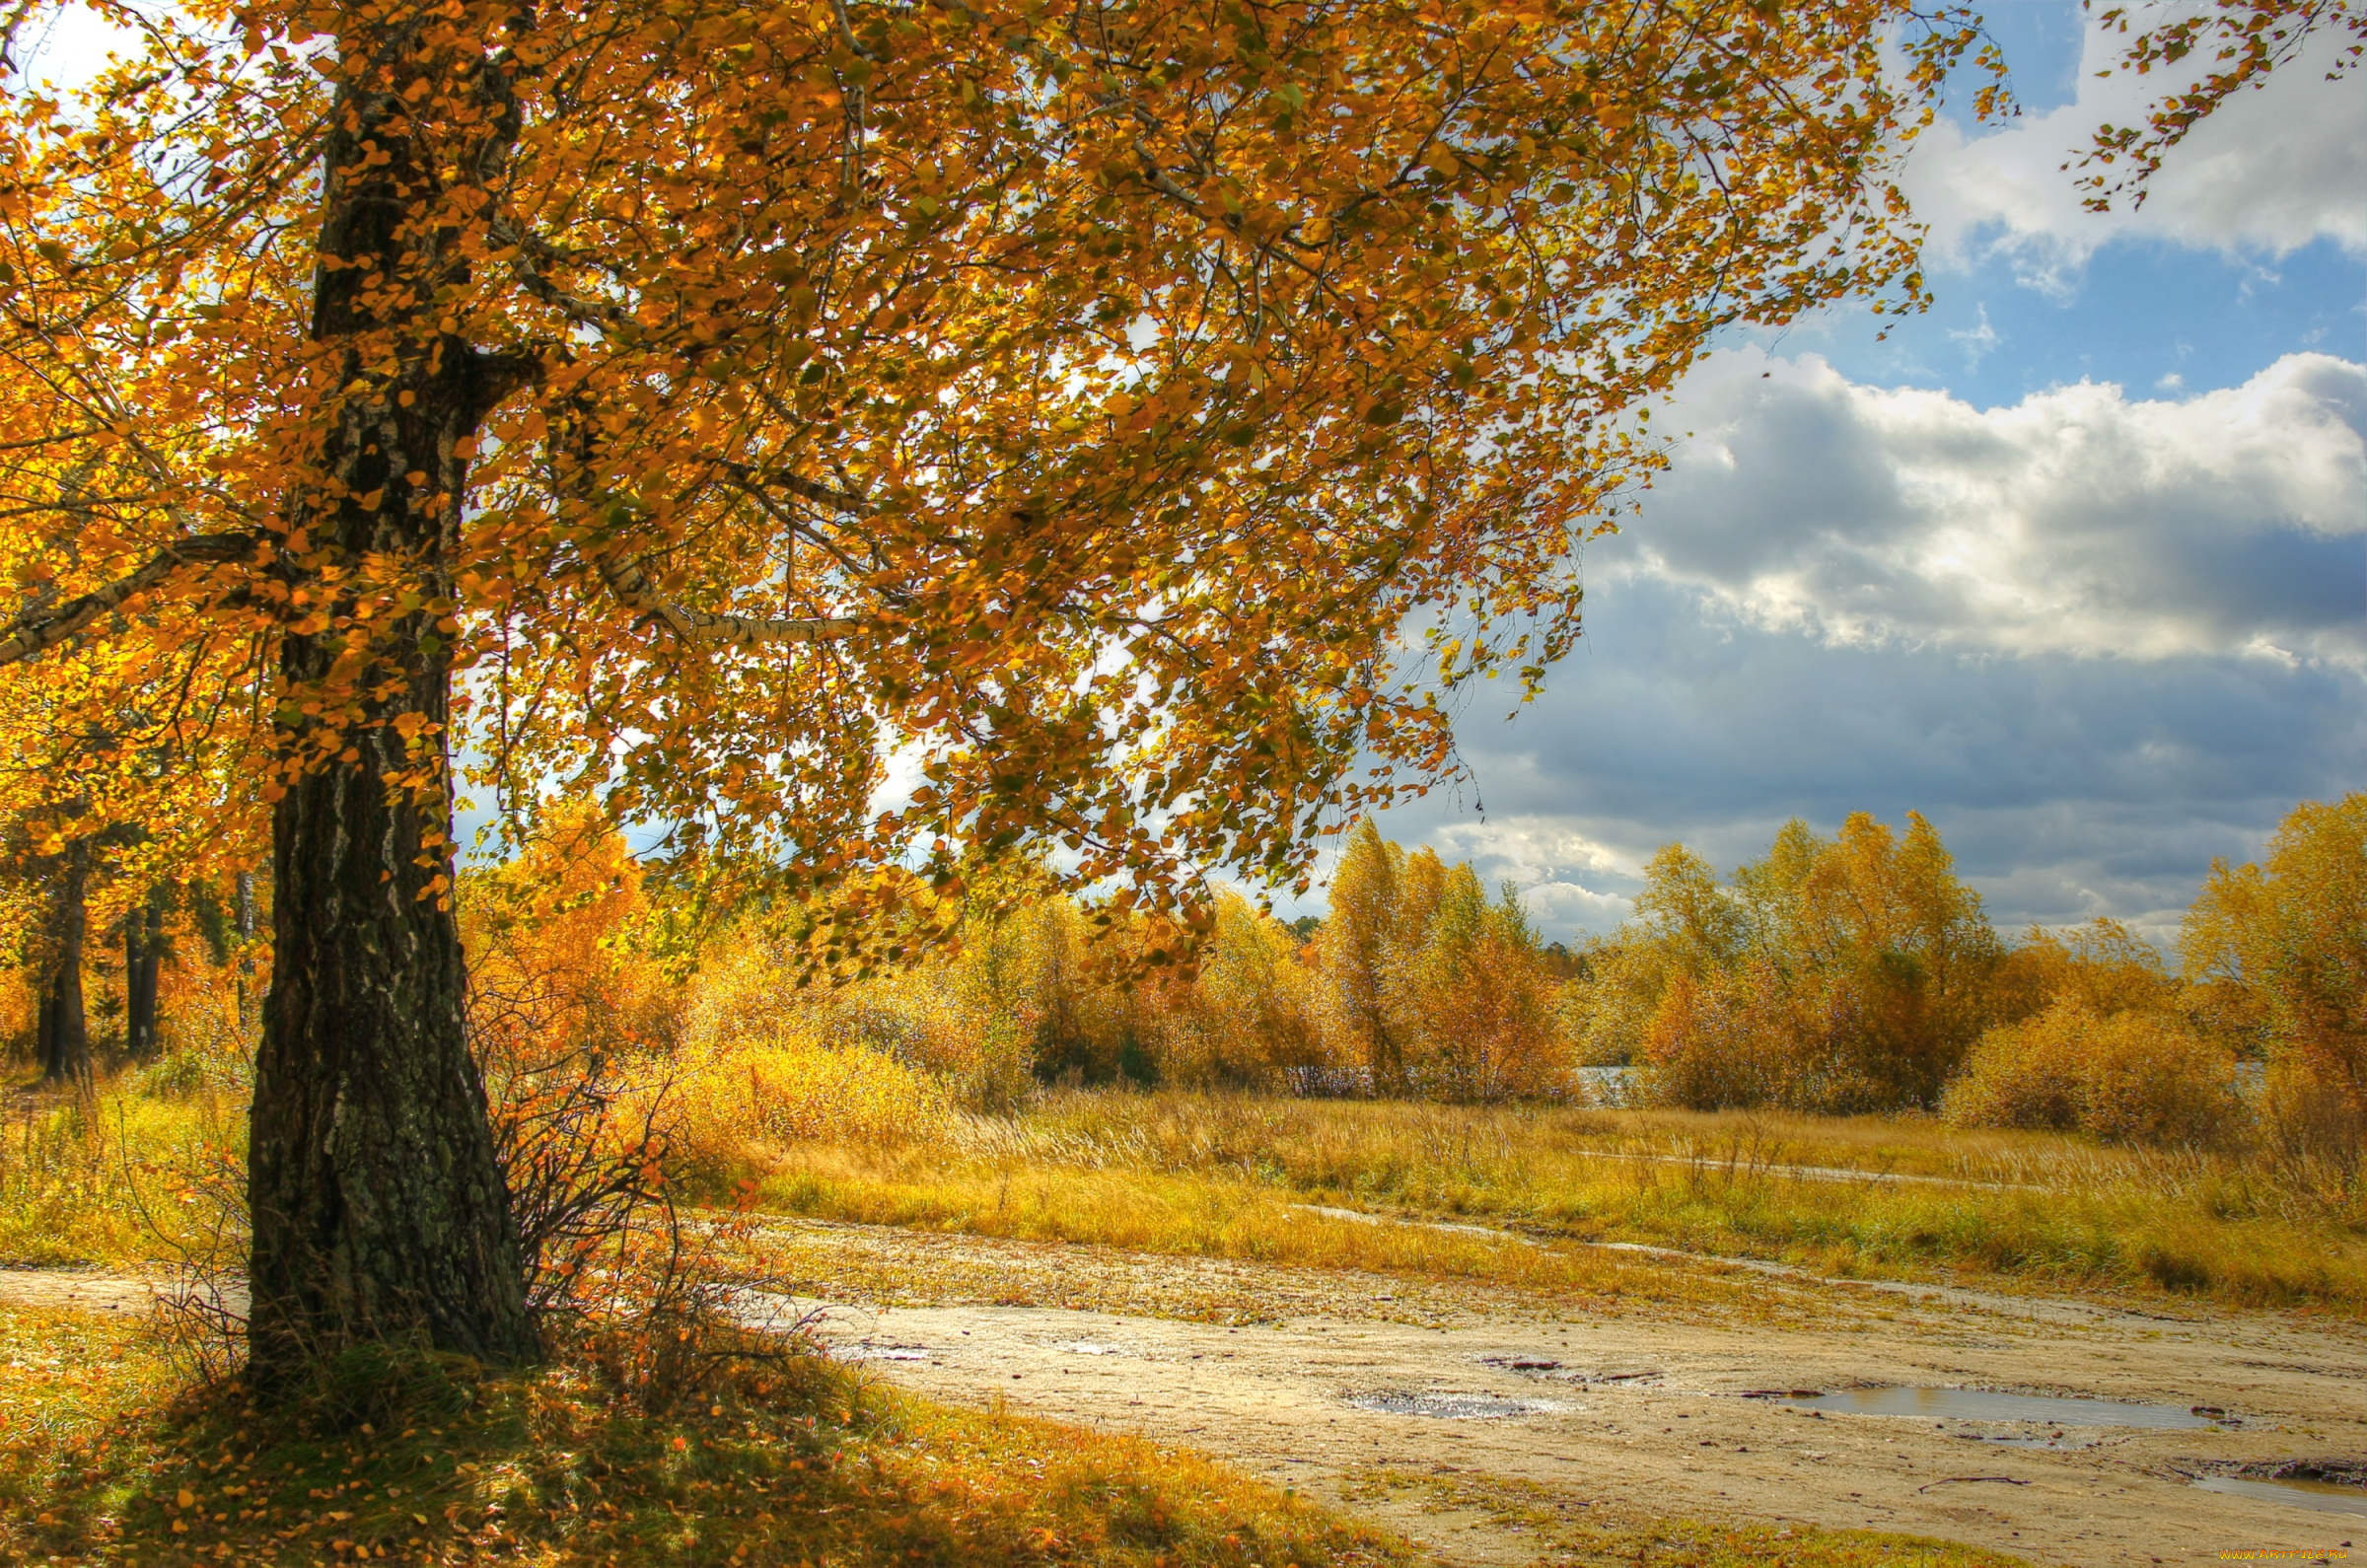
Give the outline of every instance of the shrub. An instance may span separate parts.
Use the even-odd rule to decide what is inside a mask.
[[[2020,1024],[1992,1028],[1981,1038],[1943,1101],[1944,1115],[1954,1125],[2083,1131],[2105,1142],[2172,1146],[2224,1144],[2247,1120],[2232,1053],[2174,1016],[2134,1010],[2101,1016],[2074,999],[2064,999]]]
[[[674,1092],[681,1106],[683,1152],[694,1165],[722,1169],[750,1142],[820,1140],[876,1145],[934,1140],[950,1129],[955,1105],[942,1081],[884,1052],[859,1046],[832,1046],[812,1033],[784,1033],[706,1050],[684,1051]]]
[[[1681,968],[1671,975],[1644,1027],[1637,1065],[1636,1098],[1645,1103],[1701,1109],[1746,1108],[1767,1103],[1773,1090],[1767,1053],[1757,1045],[1749,988],[1730,972],[1714,969],[1697,976]]]

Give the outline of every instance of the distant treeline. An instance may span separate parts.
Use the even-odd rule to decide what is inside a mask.
[[[2331,1148],[2367,1128],[2367,794],[2302,805],[2284,820],[2260,865],[2215,865],[2183,923],[2176,963],[2111,919],[2000,941],[1928,821],[1914,815],[1901,835],[1860,814],[1829,840],[1796,820],[1779,831],[1767,855],[1721,880],[1696,854],[1672,844],[1652,860],[1632,922],[1585,955],[1585,975],[1566,992],[1563,1011],[1579,1060],[1633,1064],[1640,1095],[1661,1103],[1703,1107],[1769,1105],[1827,1113],[1930,1108],[1964,1124],[2062,1127],[2132,1142],[2202,1142],[2268,1129]]]
[[[1386,842],[1368,821],[1348,833],[1321,922],[1280,923],[1232,893],[1218,896],[1199,930],[1079,902],[1030,867],[979,874],[958,940],[849,985],[817,985],[790,919],[759,909],[698,931],[674,898],[649,892],[624,844],[589,807],[560,807],[516,860],[464,874],[460,891],[480,1054],[523,1060],[581,1050],[693,1058],[748,1105],[732,1113],[776,1136],[1009,1105],[1042,1083],[1158,1085],[1466,1101],[1588,1101],[1591,1068],[1625,1067],[1617,1093],[1638,1103],[1704,1108],[1766,1106],[1826,1113],[1932,1111],[1964,1124],[2078,1129],[2108,1140],[2178,1144],[2269,1136],[2357,1158],[2367,1100],[2367,793],[2291,813],[2259,865],[2215,866],[2186,918],[2175,962],[2111,920],[2002,941],[1921,816],[1898,832],[1860,814],[1829,837],[1787,823],[1764,856],[1724,877],[1682,844],[1658,852],[1624,927],[1573,950],[1542,942],[1510,887],[1491,894],[1471,867]],[[164,958],[162,1018],[144,1055],[202,1040],[217,1052],[251,1033],[258,945],[225,937],[221,901],[199,891],[135,906],[157,912],[129,953]],[[51,1048],[60,962],[35,921],[25,960],[0,990],[0,1024],[28,1050]],[[157,1009],[160,977],[90,952],[98,1013],[118,1037],[135,1008]],[[252,895],[237,898],[239,937],[252,930]]]

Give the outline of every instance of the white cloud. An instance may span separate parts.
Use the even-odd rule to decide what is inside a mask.
[[[1967,267],[1991,250],[2005,251],[2026,283],[2066,294],[2085,259],[2111,238],[2151,238],[2204,249],[2283,254],[2319,239],[2331,239],[2354,253],[2367,252],[2367,87],[2358,76],[2327,81],[2338,45],[2331,34],[2315,38],[2303,56],[2275,72],[2262,89],[2239,93],[2171,152],[2141,209],[2120,197],[2109,215],[2084,211],[2077,174],[2061,167],[2086,149],[2100,124],[2142,125],[2146,106],[2184,80],[2159,71],[2141,78],[2119,70],[2100,79],[2097,73],[2115,64],[2122,41],[2088,27],[2076,101],[1972,136],[1951,121],[1933,125],[1910,158],[1907,186],[1915,213],[1931,225],[1934,248],[1942,258]]]
[[[1436,846],[1443,852],[1470,860],[1493,880],[1509,879],[1522,884],[1540,886],[1572,873],[1600,873],[1617,877],[1638,876],[1637,865],[1628,857],[1558,820],[1529,816],[1514,816],[1458,823],[1442,832]]]
[[[1950,329],[1946,335],[1961,346],[1965,353],[1968,369],[1977,369],[1981,361],[2001,343],[2001,337],[1989,320],[1986,304],[1982,304],[1978,310],[1978,321],[1975,327],[1968,329]]]
[[[1725,868],[1760,854],[1782,819],[1797,814],[1828,833],[1858,809],[1897,824],[1911,808],[1932,818],[2003,930],[2112,914],[2166,936],[2215,854],[2248,858],[2295,801],[2335,797],[2367,771],[2367,367],[2315,353],[2288,355],[2242,386],[2165,399],[2085,382],[1985,410],[1944,393],[1851,383],[1818,358],[1722,355],[1687,382],[1672,412],[1695,433],[1627,532],[1589,547],[1588,638],[1514,725],[1466,724],[1460,737],[1475,790],[1441,793],[1392,814],[1384,830],[1517,882],[1545,934],[1561,938],[1617,925],[1654,847],[1681,838]]]
[[[1800,630],[1831,643],[1925,642],[1970,653],[2160,659],[2203,654],[2367,666],[2367,366],[2316,354],[2288,355],[2242,386],[2176,400],[2133,400],[2115,385],[2079,383],[1985,411],[1940,392],[1878,389],[1849,382],[1817,358],[1775,359],[1746,350],[1713,362],[1687,384],[1678,405],[1696,436],[1647,506],[1633,535],[1595,558],[1598,573],[1657,575],[1689,586],[1758,626]]]

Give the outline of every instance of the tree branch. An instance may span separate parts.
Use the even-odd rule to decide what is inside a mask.
[[[244,561],[253,554],[257,541],[251,534],[193,535],[171,544],[129,576],[53,606],[26,611],[7,624],[5,637],[0,637],[0,667],[39,656],[169,577],[179,566],[198,564],[224,564]]]
[[[665,624],[681,641],[713,647],[729,647],[745,651],[773,643],[808,644],[847,636],[862,628],[861,620],[842,617],[772,619],[701,611],[676,605],[659,594],[638,566],[603,558],[596,563],[603,578],[624,606]]]
[[[812,503],[829,508],[840,515],[863,517],[869,509],[863,497],[793,473],[764,471],[745,463],[727,462],[723,465],[733,478],[746,486],[775,486]]]

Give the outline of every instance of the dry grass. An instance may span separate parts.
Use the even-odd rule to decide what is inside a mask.
[[[199,1189],[244,1179],[247,1096],[242,1085],[214,1081],[179,1061],[119,1077],[84,1095],[24,1089],[0,1095],[0,1264],[25,1265],[145,1262],[170,1258],[198,1240],[191,1232],[197,1213],[212,1214],[216,1205],[198,1202]]]
[[[1462,1276],[1582,1290],[1614,1266],[1598,1254],[1411,1228],[1361,1226],[1307,1213],[1312,1204],[1518,1227],[1534,1237],[1630,1241],[1801,1263],[1829,1273],[1914,1278],[1945,1268],[2056,1287],[2190,1292],[2238,1304],[2326,1306],[2352,1316],[2367,1311],[2367,1218],[2337,1183],[2322,1187],[2226,1156],[2107,1149],[2055,1134],[1956,1130],[1927,1119],[1471,1107],[1122,1092],[1054,1095],[1019,1116],[964,1118],[948,1143],[799,1143],[751,1151],[766,1205],[820,1218],[1092,1243],[1152,1251]]]
[[[1118,1091],[1052,1094],[1012,1115],[960,1114],[920,1076],[881,1059],[781,1046],[707,1056],[717,1070],[685,1074],[679,1089],[684,1146],[717,1193],[752,1176],[765,1207],[819,1218],[1496,1284],[1610,1300],[1725,1299],[1739,1288],[1576,1247],[1411,1227],[1362,1225],[1308,1212],[1316,1205],[1511,1228],[1547,1244],[1625,1241],[1794,1262],[1843,1276],[1921,1278],[1944,1268],[2050,1288],[2178,1291],[2237,1303],[2367,1312],[2367,1211],[2337,1176],[2217,1153],[2117,1149],[2044,1132],[1954,1129],[1927,1118],[1468,1106]],[[0,1125],[0,1263],[118,1263],[170,1256],[196,1187],[237,1181],[245,1133],[241,1086],[178,1069],[125,1075],[89,1098],[16,1096]],[[856,1113],[832,1120],[832,1105],[851,1094]],[[805,1072],[806,1056],[826,1058],[829,1074]]]
[[[2024,1560],[1972,1547],[1897,1533],[1827,1530],[1795,1523],[1719,1524],[1655,1519],[1634,1509],[1604,1502],[1577,1502],[1533,1484],[1468,1473],[1450,1477],[1378,1468],[1360,1480],[1354,1492],[1371,1498],[1416,1496],[1429,1511],[1478,1510],[1542,1542],[1540,1560],[1565,1568],[1616,1568],[1647,1563],[1659,1568],[1735,1568],[1757,1563],[1806,1565],[1810,1568],[2020,1568]]]
[[[753,1362],[719,1379],[695,1404],[662,1415],[635,1410],[578,1366],[497,1378],[457,1362],[384,1362],[325,1385],[319,1395],[273,1414],[247,1407],[234,1389],[188,1390],[137,1326],[62,1314],[0,1311],[0,1559],[120,1564],[184,1561],[307,1564],[322,1562],[597,1564],[1106,1564],[1115,1568],[1377,1565],[1420,1560],[1409,1547],[1184,1453],[1000,1413],[963,1413],[894,1393],[812,1357]]]
[[[1204,1176],[965,1159],[923,1146],[887,1150],[802,1145],[781,1155],[755,1195],[759,1207],[828,1219],[1042,1242],[1069,1242],[1142,1252],[1245,1260],[1291,1267],[1379,1271],[1437,1281],[1467,1281],[1538,1292],[1571,1304],[1748,1305],[1750,1292],[1743,1283],[1529,1237],[1453,1229],[1374,1224],[1312,1212],[1329,1196],[1219,1174]]]

